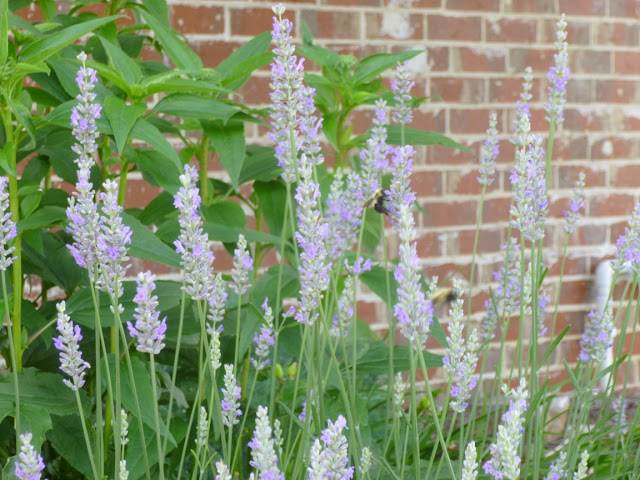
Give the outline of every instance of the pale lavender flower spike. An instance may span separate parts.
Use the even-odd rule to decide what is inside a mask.
[[[530,66],[526,67],[523,86],[523,91],[516,105],[516,113],[513,128],[515,135],[511,141],[517,146],[523,146],[529,142],[528,138],[530,129],[530,103],[532,96],[530,92],[532,88],[532,70]]]
[[[353,301],[355,293],[355,280],[353,275],[351,273],[345,277],[343,290],[338,301],[338,314],[334,317],[332,325],[329,332],[332,337],[337,338],[348,335],[349,327],[353,318]]]
[[[478,471],[477,470],[478,465],[477,460],[477,453],[475,443],[474,441],[470,441],[467,445],[464,456],[463,469],[462,476],[462,480],[474,480],[477,476]]]
[[[223,394],[223,398],[221,402],[223,424],[230,428],[239,423],[238,417],[242,415],[242,411],[239,409],[240,405],[238,401],[241,397],[241,388],[237,385],[235,376],[233,372],[233,365],[226,363],[225,368],[224,382],[225,388],[221,389]]]
[[[270,364],[270,359],[268,359],[269,351],[270,347],[274,345],[273,315],[271,307],[268,304],[268,299],[265,300],[262,306],[266,325],[261,327],[260,334],[254,333],[254,342],[256,345],[255,355],[257,358],[251,358],[250,360],[258,372]]]
[[[222,322],[225,312],[225,306],[228,295],[225,288],[226,283],[219,272],[213,276],[209,290],[209,299],[208,297],[209,312],[207,315],[208,320],[206,328],[207,333],[211,334],[215,331],[221,332],[222,328],[222,325],[218,325]]]
[[[233,281],[230,288],[238,295],[244,294],[248,289],[248,273],[253,270],[253,264],[251,256],[247,248],[247,243],[243,234],[239,234],[237,245],[237,247],[234,251],[234,260],[233,258],[234,267],[232,271],[232,277]]]
[[[12,214],[9,211],[9,193],[6,191],[8,182],[7,177],[1,176],[0,179],[0,270],[6,270],[13,262],[18,257],[12,257],[11,254],[15,251],[15,246],[7,247],[8,242],[16,237],[17,234],[16,225],[11,219]]]
[[[550,69],[547,76],[549,83],[549,103],[545,103],[545,109],[548,115],[547,120],[559,125],[563,123],[563,114],[565,102],[566,90],[566,85],[569,79],[570,73],[568,66],[568,58],[566,37],[567,37],[565,16],[563,14],[557,24],[556,39],[555,45],[557,52],[554,56],[554,64]]]
[[[348,444],[346,438],[341,431],[346,428],[346,419],[340,414],[335,423],[328,419],[328,428],[323,430],[321,435],[320,440],[316,438],[312,447],[310,467],[308,468],[309,480],[349,480],[353,478],[354,472],[354,466],[348,466],[349,461],[348,454]]]
[[[127,322],[128,329],[132,337],[137,337],[137,350],[143,352],[155,355],[159,354],[165,346],[163,342],[167,328],[166,323],[166,317],[159,321],[160,312],[157,311],[158,303],[157,296],[152,294],[155,289],[155,285],[154,281],[156,277],[149,271],[143,273],[139,273],[137,280],[137,291],[134,301],[136,305],[134,317],[136,319],[135,326],[131,322]]]
[[[263,406],[259,406],[256,415],[256,424],[253,438],[248,445],[251,449],[252,460],[250,461],[250,465],[258,470],[258,480],[285,480],[285,475],[278,469],[278,459],[275,448],[275,443],[272,434],[272,430],[268,413],[268,408]]]
[[[222,461],[218,461],[215,465],[215,466],[217,473],[215,479],[216,480],[232,480],[229,470],[225,463]]]
[[[561,451],[557,459],[553,461],[550,467],[549,472],[547,476],[545,476],[543,480],[562,480],[563,478],[567,478],[567,472],[566,451]]]
[[[580,342],[581,350],[579,357],[583,362],[593,361],[597,364],[601,363],[607,349],[613,347],[613,341],[614,325],[611,304],[603,313],[598,315],[593,310],[589,314],[582,338]]]
[[[118,182],[111,180],[106,180],[103,185],[105,191],[100,194],[103,206],[101,215],[102,221],[101,229],[98,235],[97,243],[98,253],[98,260],[101,275],[97,283],[98,287],[119,298],[123,292],[122,281],[130,265],[126,263],[129,259],[127,245],[131,243],[131,229],[123,223],[121,216],[122,208],[118,203]]]
[[[388,166],[387,156],[389,148],[386,142],[387,138],[387,134],[385,126],[387,122],[387,107],[386,102],[382,99],[378,99],[376,103],[371,136],[365,141],[365,148],[362,148],[360,152],[362,183],[361,184],[362,191],[360,195],[362,199],[370,199],[380,187],[379,182],[379,176]]]
[[[350,249],[357,238],[362,216],[363,204],[365,199],[362,195],[362,179],[358,174],[352,171],[347,174],[345,183],[342,169],[336,170],[327,200],[326,219],[329,226],[329,235],[326,242],[329,249],[329,258],[339,259]]]
[[[394,80],[391,81],[391,89],[394,95],[394,99],[397,105],[397,109],[392,116],[394,122],[400,125],[406,125],[412,122],[412,108],[411,103],[412,97],[409,90],[416,84],[410,78],[408,68],[408,61],[398,63],[394,76]]]
[[[210,285],[214,276],[212,264],[214,259],[213,253],[209,248],[209,242],[208,235],[202,231],[203,222],[198,213],[198,209],[201,203],[201,199],[197,185],[198,175],[196,168],[187,164],[184,168],[184,172],[179,178],[181,187],[174,197],[174,205],[179,211],[180,235],[174,243],[177,253],[181,255],[181,263],[185,285],[184,289],[187,295],[193,300],[208,299],[210,292]]]
[[[640,272],[640,203],[637,203],[632,214],[631,220],[629,222],[629,227],[625,228],[625,234],[620,236],[616,244],[616,257],[612,264],[613,271],[619,271],[629,266],[635,273]]]
[[[569,201],[569,209],[563,212],[567,224],[563,227],[566,233],[572,233],[576,230],[576,225],[580,217],[580,211],[585,209],[586,201],[584,193],[585,179],[585,173],[581,171],[572,195]]]
[[[15,464],[15,476],[20,480],[41,480],[41,473],[45,467],[42,456],[38,453],[35,450],[31,444],[32,437],[32,433],[20,434],[21,445],[19,454]]]
[[[497,128],[497,116],[495,112],[491,112],[489,122],[489,128],[487,131],[487,137],[481,150],[481,157],[480,159],[481,165],[479,170],[481,175],[477,179],[480,184],[487,186],[491,184],[494,180],[496,161],[499,154],[499,142],[497,137],[498,133]]]
[[[93,90],[97,81],[97,75],[95,70],[85,66],[87,55],[82,51],[77,57],[83,64],[78,73],[76,80],[80,90],[80,94],[76,98],[80,103],[72,109],[71,121],[72,133],[77,140],[72,149],[79,157],[74,161],[78,164],[76,191],[69,200],[69,205],[66,212],[69,223],[67,230],[73,237],[73,243],[67,246],[78,265],[87,269],[91,280],[96,281],[94,268],[98,262],[97,236],[100,229],[101,221],[95,200],[95,192],[92,184],[89,180],[91,167],[95,164],[92,153],[97,149],[96,140],[99,136],[96,126],[96,120],[100,118],[101,107],[99,103],[94,103],[96,96]]]
[[[65,301],[60,301],[56,306],[58,312],[57,317],[57,329],[61,336],[53,338],[54,345],[60,352],[60,369],[65,373],[70,376],[72,380],[64,379],[63,382],[70,388],[75,391],[82,387],[85,382],[84,377],[86,373],[84,370],[90,367],[89,363],[83,360],[79,346],[79,342],[82,338],[80,327],[72,322],[69,316],[65,313],[66,307]]]

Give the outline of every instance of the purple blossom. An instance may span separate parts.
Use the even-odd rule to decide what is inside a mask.
[[[239,234],[239,238],[237,243],[237,247],[234,251],[234,260],[233,258],[234,267],[232,273],[233,282],[231,285],[231,289],[238,295],[244,294],[248,289],[248,273],[253,270],[253,264],[251,256],[247,249],[247,243],[243,234]]]
[[[518,148],[516,154],[516,164],[511,173],[510,180],[514,189],[512,195],[513,201],[510,212],[512,218],[511,225],[521,231],[525,238],[533,242],[544,236],[544,225],[548,204],[546,191],[544,151],[541,147],[541,136],[535,135],[531,144],[526,147]]]
[[[403,377],[401,372],[397,372],[394,378],[394,393],[393,397],[394,415],[396,417],[402,417],[404,412],[403,408],[405,400],[405,396],[407,387],[407,384],[404,382]]]
[[[257,346],[256,347],[255,354],[257,358],[251,358],[250,360],[258,372],[270,364],[270,359],[267,358],[271,346],[275,344],[273,325],[273,315],[271,307],[268,304],[268,299],[265,300],[262,306],[264,313],[264,317],[266,325],[261,327],[260,334],[254,333],[254,342]]]
[[[584,363],[591,360],[598,364],[602,362],[605,353],[607,349],[613,347],[613,336],[614,328],[612,310],[610,304],[607,309],[601,314],[597,314],[593,310],[589,313],[583,334],[580,342],[581,350],[579,357]]]
[[[394,307],[394,314],[399,324],[401,333],[409,340],[414,348],[424,348],[433,319],[433,305],[422,290],[419,277],[420,267],[416,249],[416,234],[412,210],[415,197],[409,185],[409,178],[412,168],[412,158],[414,151],[411,146],[395,147],[392,159],[394,175],[391,186],[389,202],[392,213],[392,222],[394,229],[398,232],[400,240],[399,252],[400,260],[395,271],[395,278],[398,283],[398,301]]]
[[[612,264],[614,271],[620,271],[626,267],[630,268],[636,273],[640,272],[640,203],[636,203],[631,219],[629,223],[629,227],[625,228],[625,234],[620,236],[616,244],[617,249],[616,256]]]
[[[208,320],[206,328],[207,333],[211,334],[218,329],[223,329],[221,324],[219,328],[218,323],[222,322],[225,312],[225,307],[228,296],[225,287],[225,282],[221,274],[217,272],[213,277],[208,286],[208,299],[209,311],[207,315]]]
[[[561,450],[557,459],[553,461],[550,467],[549,472],[547,476],[545,476],[543,480],[560,480],[567,477],[567,471],[566,452]]]
[[[541,291],[538,296],[537,322],[538,327],[538,336],[541,337],[547,334],[547,329],[544,324],[544,320],[546,313],[546,309],[550,301],[550,295],[545,291]]]
[[[92,153],[97,149],[96,141],[99,136],[96,126],[96,120],[100,118],[101,106],[95,102],[96,95],[92,92],[97,81],[96,71],[85,66],[87,55],[82,51],[77,58],[83,62],[76,79],[80,92],[76,98],[80,103],[72,109],[71,122],[72,132],[77,141],[71,149],[79,156],[75,161],[78,166],[76,191],[69,200],[69,205],[66,212],[69,223],[67,230],[73,237],[73,243],[67,246],[78,265],[87,269],[92,282],[96,280],[94,267],[98,264],[99,251],[97,247],[98,239],[102,221],[98,213],[93,186],[89,180],[91,167],[95,164]]]
[[[337,338],[348,335],[348,330],[353,318],[353,301],[355,297],[355,280],[353,275],[346,275],[344,282],[344,287],[342,292],[338,301],[338,314],[334,317],[332,325],[329,332],[332,337]]]
[[[252,460],[250,461],[250,465],[259,471],[258,480],[284,480],[285,476],[278,468],[278,458],[275,449],[275,443],[272,434],[268,412],[268,408],[263,406],[259,406],[256,415],[256,424],[253,438],[248,445],[251,449]]]
[[[323,430],[320,439],[316,438],[312,447],[311,456],[311,463],[308,469],[309,476],[309,480],[349,480],[353,478],[354,472],[354,466],[347,467],[349,462],[348,451],[348,443],[341,431],[346,428],[346,419],[340,414],[335,423],[328,419],[328,428]]]
[[[224,383],[225,387],[221,389],[223,396],[221,403],[223,422],[226,426],[230,428],[239,423],[238,417],[242,415],[242,411],[239,409],[240,405],[238,401],[241,397],[241,388],[237,385],[235,376],[233,372],[233,365],[227,364],[223,367],[225,367]]]
[[[394,95],[394,99],[396,103],[397,109],[393,114],[393,121],[402,126],[409,124],[412,120],[412,108],[411,104],[412,98],[410,90],[416,83],[410,80],[407,61],[401,63],[399,62],[394,73],[394,80],[391,81],[391,89]]]
[[[90,367],[89,363],[83,360],[81,351],[79,347],[79,343],[82,338],[80,327],[72,322],[69,316],[65,313],[66,307],[65,301],[60,301],[56,306],[58,312],[57,317],[57,329],[61,336],[53,338],[54,345],[60,352],[60,369],[72,378],[72,381],[65,379],[63,381],[68,387],[75,391],[82,387],[85,382],[84,377],[86,373],[84,370]]]
[[[134,316],[136,321],[134,326],[131,322],[127,322],[128,329],[132,337],[137,337],[137,350],[143,352],[155,355],[159,354],[165,346],[163,342],[167,328],[166,323],[166,317],[161,321],[159,320],[160,312],[157,311],[158,301],[157,296],[151,294],[155,289],[155,276],[149,271],[143,273],[139,273],[137,280],[137,293],[133,300],[136,304]]]
[[[576,225],[580,217],[580,211],[584,209],[586,204],[586,201],[584,193],[585,179],[585,173],[580,171],[579,177],[574,188],[573,193],[569,201],[569,211],[565,210],[563,213],[566,220],[566,224],[564,227],[565,232],[569,234],[574,232],[576,228]]]
[[[301,135],[300,148],[310,162],[314,165],[319,165],[323,163],[324,158],[321,152],[319,133],[322,127],[323,119],[316,117],[314,101],[315,93],[315,88],[302,86],[301,89],[303,105],[300,112],[302,116],[300,119],[298,129]]]
[[[21,480],[41,480],[41,473],[45,467],[42,456],[38,453],[35,450],[31,444],[32,438],[32,433],[20,434],[21,447],[15,465],[15,476]]]
[[[370,258],[365,260],[361,257],[359,257],[355,260],[353,265],[349,265],[348,261],[345,259],[344,265],[347,272],[355,276],[359,275],[366,272],[369,272],[375,264]]]
[[[455,373],[455,383],[451,389],[451,396],[453,399],[450,404],[451,408],[458,413],[462,413],[468,405],[468,400],[477,384],[477,377],[474,373],[476,369],[478,357],[476,351],[478,347],[478,331],[474,329],[468,339],[464,355],[461,360],[458,368]]]
[[[345,183],[342,169],[338,169],[335,174],[327,200],[326,219],[329,226],[327,243],[330,258],[337,259],[342,257],[352,246],[356,242],[361,222],[363,208],[362,185],[362,179],[354,172],[348,173]]]
[[[529,65],[525,70],[523,89],[519,100],[516,105],[515,119],[513,125],[514,137],[511,141],[518,147],[521,147],[529,143],[530,121],[530,103],[532,96],[530,92],[532,87],[532,70]]]
[[[546,119],[559,125],[563,123],[563,114],[566,92],[566,85],[569,79],[570,73],[568,66],[568,58],[566,37],[567,37],[565,18],[563,14],[557,24],[556,39],[555,45],[557,52],[554,56],[554,64],[550,69],[547,76],[549,83],[549,103],[545,103],[545,109],[548,115]]]
[[[480,175],[477,179],[480,184],[486,186],[490,185],[494,180],[493,176],[495,173],[496,160],[499,154],[499,142],[497,137],[498,133],[497,128],[497,116],[495,112],[491,112],[489,122],[489,128],[487,131],[487,137],[481,150],[480,159],[481,164],[480,169]]]
[[[17,257],[10,256],[15,250],[15,246],[7,247],[8,243],[17,236],[16,224],[11,219],[12,215],[9,211],[9,193],[6,191],[8,182],[7,177],[1,176],[0,179],[0,270],[5,271],[13,262]]]
[[[371,135],[365,142],[365,147],[360,150],[361,172],[361,190],[359,197],[363,199],[370,199],[380,187],[379,180],[380,175],[388,166],[387,156],[389,148],[386,142],[387,138],[387,132],[385,126],[387,122],[387,109],[386,102],[382,99],[377,99],[376,104]]]
[[[197,211],[201,203],[200,190],[196,187],[198,176],[196,168],[185,164],[184,173],[179,178],[182,186],[174,197],[174,205],[179,211],[180,235],[174,243],[176,250],[181,256],[181,265],[183,270],[184,290],[189,297],[194,300],[208,299],[210,292],[210,284],[214,276],[212,264],[214,259],[213,253],[209,248],[209,242],[208,235],[202,231],[203,222]]]
[[[524,430],[524,425],[528,394],[525,379],[521,377],[519,386],[516,390],[512,390],[507,394],[510,398],[508,411],[502,417],[502,424],[498,426],[497,440],[490,445],[491,459],[483,465],[485,472],[497,479],[512,480],[519,479],[521,458],[517,455]],[[506,393],[506,385],[503,385],[503,392]]]

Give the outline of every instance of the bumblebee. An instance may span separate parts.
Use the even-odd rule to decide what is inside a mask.
[[[386,206],[387,195],[385,191],[381,189],[377,189],[372,198],[367,201],[364,206],[366,208],[373,206],[376,212],[381,213],[379,214],[389,215],[390,213]]]
[[[457,295],[455,290],[451,287],[438,288],[431,296],[430,299],[433,305],[436,305],[444,302],[448,303],[452,302],[458,299],[458,295]]]

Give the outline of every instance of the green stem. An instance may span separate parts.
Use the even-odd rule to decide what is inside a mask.
[[[16,366],[16,354],[12,329],[9,325],[10,319],[8,296],[6,281],[5,270],[2,270],[1,274],[5,313],[10,350],[12,365],[12,373],[14,384],[15,412],[14,421],[15,419],[16,445],[16,450],[18,450],[20,444],[19,439],[21,432],[21,425],[20,420],[21,416],[20,409],[20,400],[18,374]]]
[[[118,199],[118,203],[120,206],[124,206],[124,200],[125,202],[127,180],[128,168],[129,164],[127,160],[124,158],[122,153],[121,158],[121,171],[119,179]]]
[[[209,139],[207,135],[204,135],[202,141],[201,148],[197,155],[200,190],[201,197],[203,202],[206,206],[210,205],[209,193],[208,170],[208,151]]]
[[[158,463],[160,474],[160,479],[164,480],[164,462],[162,440],[160,432],[158,405],[158,399],[156,381],[156,375],[154,354],[150,353],[151,380],[154,405],[153,406],[156,435],[156,439],[158,455]]]
[[[93,474],[95,480],[100,480],[100,478],[97,471],[93,453],[92,452],[88,431],[86,426],[85,419],[79,393],[79,391],[75,389],[75,395],[80,416],[80,419],[82,427],[87,450],[90,461]],[[119,466],[119,461],[117,465]]]

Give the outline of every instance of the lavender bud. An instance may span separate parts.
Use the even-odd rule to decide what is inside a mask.
[[[217,329],[212,332],[211,346],[210,351],[210,359],[212,367],[214,371],[220,368],[221,364],[220,362],[221,358],[220,341],[220,331]]]
[[[225,282],[220,273],[213,275],[212,281],[207,285],[209,312],[207,316],[208,320],[206,329],[207,333],[212,334],[216,330],[223,327],[218,325],[223,319],[225,312],[225,305],[228,296],[225,287]]]
[[[480,168],[480,175],[477,179],[480,184],[487,186],[491,184],[494,180],[493,176],[495,173],[496,160],[499,154],[499,142],[497,137],[498,133],[497,128],[497,116],[495,112],[491,112],[489,122],[489,129],[486,131],[487,137],[481,151],[480,158],[481,165]]]
[[[478,471],[477,454],[475,443],[476,442],[472,441],[467,444],[467,446],[465,450],[462,475],[462,480],[475,480],[477,476]]]
[[[361,223],[363,199],[362,194],[362,180],[355,172],[349,172],[345,184],[342,170],[338,169],[335,174],[327,201],[326,219],[329,226],[327,243],[330,258],[337,259],[342,257],[344,253],[350,250],[357,237]]]
[[[215,466],[217,473],[215,480],[232,480],[232,476],[231,476],[228,468],[224,462],[222,461],[218,461],[215,465]]]
[[[402,417],[404,412],[403,408],[404,404],[407,385],[403,380],[402,372],[397,372],[395,376],[394,385],[394,394],[393,398],[394,414],[395,417]]]
[[[563,214],[566,220],[566,225],[563,227],[566,233],[570,234],[574,232],[576,228],[576,225],[580,218],[580,210],[585,209],[586,201],[584,193],[585,179],[585,172],[580,172],[579,177],[574,188],[572,196],[569,201],[569,211],[565,210]]]
[[[329,332],[332,337],[337,338],[348,335],[348,330],[353,317],[353,300],[355,296],[355,283],[353,275],[346,275],[344,283],[344,288],[338,301],[338,315],[335,316],[333,320],[333,324]]]
[[[610,303],[606,310],[598,316],[593,310],[589,313],[582,338],[580,342],[581,351],[578,358],[584,362],[592,360],[596,365],[601,363],[607,349],[613,347],[613,336],[614,328],[612,310]]]
[[[163,342],[167,328],[166,323],[166,316],[161,322],[159,319],[160,314],[157,310],[158,303],[157,296],[151,294],[155,288],[155,276],[149,271],[138,274],[137,285],[137,293],[133,300],[136,305],[134,316],[136,320],[135,327],[131,322],[127,322],[128,329],[132,337],[137,337],[137,350],[154,355],[158,355],[165,345]]]
[[[561,451],[557,459],[553,461],[550,467],[549,472],[547,476],[545,476],[543,480],[560,480],[567,477],[567,470],[566,453],[565,451]]]
[[[451,408],[458,413],[462,413],[468,405],[467,400],[471,397],[471,392],[475,387],[477,383],[477,378],[474,374],[477,364],[478,357],[476,352],[478,348],[478,337],[477,330],[474,329],[469,337],[465,353],[455,374],[456,383],[451,390],[451,396],[453,400],[451,403]]]
[[[248,273],[253,270],[253,263],[250,255],[247,249],[247,243],[243,234],[239,234],[239,237],[237,247],[234,252],[234,267],[232,273],[233,282],[231,285],[231,289],[238,295],[244,294],[248,288]]]
[[[570,73],[568,66],[568,58],[566,36],[567,38],[566,25],[564,14],[563,14],[557,24],[556,39],[555,45],[557,52],[554,56],[554,64],[550,69],[547,76],[549,83],[549,103],[545,103],[545,109],[547,113],[546,121],[553,122],[559,125],[563,123],[563,112],[565,103],[566,89],[566,85],[569,79]]]
[[[511,141],[518,147],[522,147],[528,143],[529,143],[530,121],[530,103],[532,96],[530,92],[532,87],[532,70],[530,66],[526,67],[523,86],[523,91],[520,96],[521,98],[516,105],[516,117],[514,121],[513,128],[515,135]]]
[[[386,102],[382,99],[378,99],[376,102],[374,119],[370,137],[366,140],[364,148],[360,150],[361,171],[362,179],[360,196],[364,199],[369,199],[373,197],[375,192],[380,188],[379,179],[382,172],[387,168],[388,164],[387,155],[389,148],[386,142],[387,138],[387,134],[385,126],[387,122],[387,109]]]
[[[230,428],[234,425],[239,423],[238,417],[242,415],[242,411],[239,409],[240,405],[238,401],[241,396],[241,389],[237,386],[235,376],[233,372],[233,365],[225,364],[225,369],[224,382],[225,388],[221,389],[223,394],[223,399],[221,403],[223,422],[226,426]]]
[[[206,446],[208,442],[208,435],[209,425],[206,408],[202,405],[200,408],[195,442],[198,449],[198,451],[202,448]]]
[[[574,480],[583,480],[587,477],[587,473],[589,454],[587,450],[584,450],[581,455],[581,460],[579,464],[578,468],[574,476]]]
[[[20,434],[21,445],[19,454],[15,464],[15,476],[21,480],[41,480],[41,473],[45,467],[42,456],[36,452],[31,443],[32,437],[32,433]]]
[[[265,300],[262,306],[264,311],[264,315],[266,326],[261,327],[260,335],[254,333],[254,343],[257,345],[255,353],[257,358],[251,358],[250,361],[258,371],[263,369],[271,362],[268,358],[270,347],[275,344],[273,325],[273,315],[271,307],[268,304],[268,299]]]
[[[8,183],[7,177],[2,176],[0,179],[0,270],[4,271],[10,266],[17,257],[10,256],[15,250],[15,246],[7,247],[8,243],[17,236],[16,224],[11,219],[12,214],[9,211],[9,193],[6,191]]]
[[[371,467],[372,461],[372,453],[369,447],[363,447],[362,451],[359,470],[362,475],[366,475],[369,471]]]
[[[411,104],[412,98],[410,90],[416,83],[410,80],[407,61],[401,63],[399,62],[394,73],[394,80],[391,81],[391,87],[397,107],[397,109],[393,114],[393,121],[398,124],[403,126],[412,122],[412,108]]]
[[[82,387],[85,382],[84,377],[86,373],[84,370],[90,367],[89,363],[83,360],[79,346],[79,342],[82,338],[80,327],[72,322],[69,317],[65,312],[66,306],[65,301],[60,301],[56,306],[58,312],[57,317],[57,330],[61,335],[53,339],[54,345],[60,352],[60,369],[72,378],[72,382],[65,378],[63,381],[68,387],[75,391]]]
[[[275,444],[273,439],[267,407],[259,406],[257,411],[256,420],[256,425],[253,438],[249,445],[251,452],[252,459],[249,464],[259,471],[258,480],[284,480],[284,474],[278,468],[278,458],[275,451]]]

